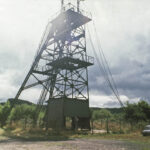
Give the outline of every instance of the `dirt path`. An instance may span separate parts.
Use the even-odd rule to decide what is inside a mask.
[[[107,140],[99,140],[81,139],[75,139],[64,141],[38,141],[34,142],[22,141],[10,139],[8,140],[1,140],[0,143],[0,150],[150,150],[150,147],[145,148],[140,145],[133,144],[121,141]]]

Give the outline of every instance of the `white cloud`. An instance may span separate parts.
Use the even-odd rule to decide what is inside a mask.
[[[8,71],[4,72],[6,73],[0,74],[0,97],[2,98],[6,98],[10,97],[8,98],[14,97],[14,93],[18,90],[17,89],[14,85],[10,84],[12,83],[12,78],[10,77],[14,75],[14,72],[12,71],[6,72]]]
[[[119,102],[115,97],[103,95],[95,95],[91,94],[90,97],[90,107],[94,107],[107,108],[120,107],[120,103]],[[123,104],[125,105],[127,101],[128,102],[132,103],[136,103],[140,100],[139,98],[135,98],[131,99],[128,97],[124,95],[120,95],[120,98]]]
[[[40,90],[36,88],[31,88],[33,89],[25,90],[24,90],[19,99],[26,100],[30,101],[34,103],[37,103],[39,99],[40,93],[41,90]]]
[[[128,78],[130,79],[134,76],[140,72],[144,75],[140,82],[145,83],[145,78],[148,79],[149,75],[144,73],[136,66],[134,62],[145,65],[145,70],[148,70],[148,66],[147,63],[149,59],[148,51],[143,51],[148,49],[148,46],[150,34],[150,8],[149,10],[150,1],[148,0],[101,0],[92,0],[94,1],[89,0],[84,2],[83,8],[87,7],[89,12],[91,10],[97,29],[98,35],[100,36],[103,49],[105,54],[112,69],[115,68],[119,69],[118,74],[114,74],[115,79],[119,85],[119,89],[120,87],[123,101],[129,99],[130,95],[127,89],[121,88],[120,83]],[[46,25],[48,21],[54,13],[58,11],[60,7],[60,0],[53,1],[47,0],[29,0],[31,1],[23,0],[0,0],[0,42],[1,40],[0,49],[0,90],[1,92],[0,97],[6,98],[14,97],[18,88],[19,88],[18,84],[21,84],[24,79],[25,75],[29,69],[31,64],[43,32]],[[104,103],[108,101],[112,101],[111,97],[107,96],[103,96],[103,92],[99,92],[98,97],[96,93],[91,93],[91,106],[103,106]],[[135,94],[138,92],[136,87],[132,87],[136,93],[131,90],[135,99],[140,96]],[[145,44],[141,38],[137,39],[137,36],[145,38]],[[101,82],[97,83],[92,84],[98,87]],[[93,34],[92,23],[90,27],[92,34]],[[92,53],[90,48],[88,48],[88,53]],[[137,49],[142,49],[141,51],[137,51]],[[29,95],[28,99],[33,95]],[[146,45],[145,48],[141,46]],[[35,90],[34,93],[39,92]],[[100,81],[102,80],[97,77]],[[94,36],[92,36],[95,41]],[[137,77],[136,81],[139,79]],[[111,71],[115,72],[114,70]]]

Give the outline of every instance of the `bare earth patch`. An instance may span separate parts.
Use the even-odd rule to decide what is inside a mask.
[[[150,150],[150,147],[146,147],[146,145],[141,146],[141,145],[136,144],[123,141],[111,140],[101,140],[83,139],[75,139],[64,141],[38,141],[34,142],[30,141],[25,141],[9,139],[3,139],[5,140],[0,140],[0,150]]]

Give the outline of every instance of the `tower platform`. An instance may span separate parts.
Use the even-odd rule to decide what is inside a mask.
[[[82,58],[82,59],[70,57],[66,57],[60,58],[52,62],[47,64],[48,65],[49,65],[55,68],[60,69],[74,70],[87,67],[93,65],[94,63],[94,58],[89,56],[88,57],[87,55],[85,59]]]
[[[54,38],[55,40],[66,39],[64,38],[68,37],[68,32],[69,32],[87,23],[91,21],[91,19],[76,11],[75,10],[74,8],[71,8],[62,13],[58,15],[55,19],[51,21],[52,26],[51,35],[50,33],[50,38]]]

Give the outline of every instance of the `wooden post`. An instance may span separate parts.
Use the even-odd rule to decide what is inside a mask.
[[[94,127],[93,120],[91,120],[92,131],[92,135],[94,133],[93,130]]]
[[[64,4],[64,0],[61,0],[61,11],[63,11]]]
[[[109,127],[108,122],[108,118],[107,116],[106,125],[107,135],[109,132]]]
[[[80,10],[80,0],[77,0],[77,12],[81,11]]]

